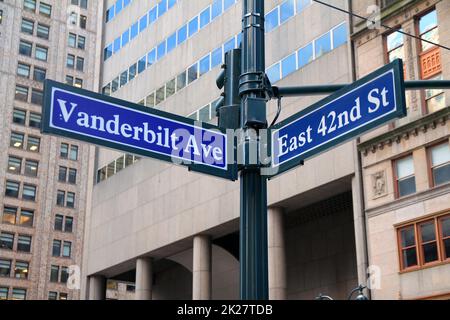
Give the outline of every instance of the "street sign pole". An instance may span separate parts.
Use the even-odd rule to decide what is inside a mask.
[[[267,235],[268,231],[267,222],[267,178],[261,175],[261,168],[258,154],[256,163],[250,163],[249,158],[244,156],[240,177],[241,188],[240,223],[240,296],[242,300],[268,300],[268,244]],[[264,0],[243,0],[243,9],[242,60],[240,84],[241,106],[241,126],[243,133],[239,147],[244,149],[244,154],[248,155],[250,150],[255,150],[253,146],[259,146],[259,129],[267,129],[265,92],[261,85],[265,75],[264,11]]]

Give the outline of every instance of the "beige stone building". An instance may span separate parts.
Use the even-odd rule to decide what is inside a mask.
[[[0,0],[0,111],[0,251],[0,299],[80,299],[79,279],[82,256],[86,202],[92,183],[88,183],[92,169],[93,147],[76,141],[41,135],[40,131],[43,79],[48,78],[89,89],[95,89],[95,69],[99,64],[95,56],[98,30],[97,20],[98,0]]]
[[[365,209],[367,228],[369,264],[374,267],[373,272],[379,272],[378,288],[371,291],[373,299],[450,299],[450,149],[449,142],[450,131],[449,112],[450,92],[439,90],[423,90],[407,92],[407,117],[389,124],[363,137],[358,147],[361,152]],[[393,27],[391,31],[385,28],[368,28],[365,22],[355,21],[355,29],[352,36],[356,59],[356,71],[359,78],[398,57],[404,59],[405,80],[450,79],[450,50],[401,34],[399,30],[448,47],[450,43],[450,1],[402,1],[354,1],[354,11],[367,17],[367,7],[372,4],[381,5],[381,23]]]

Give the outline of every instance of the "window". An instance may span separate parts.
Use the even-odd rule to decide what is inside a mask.
[[[12,295],[12,300],[25,300],[26,298],[26,289],[23,289],[13,288]]]
[[[399,230],[400,236],[401,269],[405,269],[417,266],[418,262],[417,253],[417,249],[415,237],[415,233],[414,226],[410,226]]]
[[[210,56],[208,53],[208,55],[200,60],[199,65],[199,77],[203,75],[209,71],[210,69]]]
[[[52,252],[52,256],[55,257],[59,257],[61,254],[61,241],[59,240],[53,240]]]
[[[306,6],[309,6],[307,5],[311,4],[311,0],[297,0],[297,12],[300,12],[304,10]]]
[[[65,257],[66,257],[70,258],[71,256],[71,242],[65,241],[64,240],[63,247],[62,256]]]
[[[48,55],[48,48],[36,45],[35,54],[35,58],[42,61],[47,61]]]
[[[419,21],[419,30],[421,38],[434,43],[439,43],[438,25],[436,9],[421,17]],[[422,51],[426,51],[429,49],[434,47],[434,45],[428,42],[422,41],[421,44]]]
[[[158,17],[162,16],[166,11],[167,9],[167,0],[161,0],[158,4]]]
[[[209,5],[207,8],[200,13],[200,29],[201,29],[206,26],[210,21],[210,19],[211,13]]]
[[[211,54],[211,68],[213,68],[217,66],[222,64],[223,55],[222,51],[222,47],[215,49]]]
[[[49,17],[51,16],[51,12],[52,8],[51,5],[41,2],[40,1],[39,8],[39,13],[44,16]]]
[[[337,48],[347,42],[347,26],[345,23],[333,29],[333,48]]]
[[[294,53],[287,57],[282,60],[281,62],[282,76],[283,78],[287,76],[296,70],[296,54]]]
[[[71,0],[71,4],[79,6],[84,9],[87,9],[87,0]]]
[[[386,44],[387,50],[388,62],[392,62],[394,60],[398,58],[403,59],[404,57],[404,43],[403,34],[397,31],[390,34],[386,37]]]
[[[420,221],[398,228],[400,264],[401,271],[414,270],[421,267],[440,262],[447,262],[450,256],[450,214],[446,214]]]
[[[416,192],[414,169],[413,156],[409,156],[395,161],[396,173],[396,190],[397,197],[402,197]]]
[[[22,19],[21,28],[21,32],[24,33],[31,35],[33,35],[34,29],[34,21],[29,20],[25,19]]]
[[[57,205],[60,206],[64,206],[65,204],[65,191],[58,190],[57,193]]]
[[[266,13],[265,20],[265,31],[268,32],[269,32],[276,28],[279,24],[279,7],[276,7],[276,8],[267,14]]]
[[[168,36],[167,43],[167,53],[171,52],[176,46],[176,33],[173,33],[169,38]]]
[[[223,9],[222,0],[214,0],[211,7],[211,20],[215,19],[217,17],[222,14]]]
[[[41,115],[39,114],[34,113],[30,113],[29,121],[28,126],[29,124],[29,127],[40,129],[41,125]]]
[[[66,62],[66,66],[69,68],[73,69],[75,65],[75,56],[70,54],[68,54],[67,57]]]
[[[27,262],[16,261],[14,271],[14,277],[18,279],[26,279],[28,278],[29,268],[29,263]]]
[[[179,45],[184,42],[187,38],[187,25],[185,25],[178,29],[177,34],[177,45]]]
[[[178,91],[185,87],[187,83],[186,82],[186,73],[185,71],[183,72],[177,76],[177,91]]]
[[[280,80],[280,63],[276,63],[276,64],[268,68],[266,72],[269,79],[272,84]]]
[[[208,104],[207,106],[206,106],[199,110],[199,118],[198,120],[202,122],[208,122],[210,119],[210,108]]]
[[[22,209],[20,214],[19,221],[20,226],[31,227],[33,226],[34,218],[34,212],[35,211]]]
[[[31,240],[32,240],[31,236],[25,235],[19,235],[18,240],[17,251],[26,252],[30,252],[31,250]]]
[[[165,56],[166,52],[166,42],[164,41],[160,43],[157,47],[157,60],[159,60],[163,58]]]
[[[43,91],[32,88],[31,97],[31,103],[39,105],[42,105],[43,99]]]
[[[156,49],[154,49],[150,51],[147,56],[147,65],[150,66],[156,62]]]
[[[27,102],[28,98],[28,94],[29,88],[24,86],[16,85],[15,90],[15,99],[20,101]]]
[[[74,184],[76,184],[77,170],[75,169],[70,168],[68,171],[68,182]]]
[[[80,36],[79,34],[77,44],[78,49],[85,50],[86,38],[84,36]]]
[[[13,112],[13,123],[21,125],[25,125],[26,113],[25,111],[17,109],[14,109]]]
[[[78,146],[74,145],[73,144],[70,148],[70,150],[69,159],[75,161],[78,159]]]
[[[136,77],[137,71],[137,64],[133,64],[129,69],[129,79],[130,81],[134,79]]]
[[[33,152],[39,152],[40,146],[40,138],[35,137],[31,136],[28,136],[27,143],[27,150]]]
[[[138,74],[143,73],[141,72],[145,71],[147,61],[146,63],[146,56],[145,56],[139,60],[138,63],[138,68],[137,70]]]
[[[450,147],[448,142],[439,145],[431,148],[429,151],[431,165],[432,181],[434,186],[436,186],[450,182]]]
[[[57,300],[57,292],[51,292],[53,291],[49,292],[48,296],[48,300]]]
[[[36,186],[32,185],[24,184],[23,188],[23,192],[22,199],[24,200],[35,201],[36,199]]]
[[[25,162],[25,175],[33,177],[37,177],[38,171],[38,161],[32,160],[27,159]]]
[[[35,12],[36,8],[36,0],[24,0],[24,6],[23,6],[25,10],[33,12]]]
[[[73,218],[71,217],[65,217],[65,221],[64,230],[65,232],[70,233],[73,231]]]
[[[0,24],[2,24],[3,18],[3,10],[0,10]],[[1,301],[1,296],[0,299]]]
[[[35,67],[34,68],[33,79],[36,81],[40,82],[44,82],[44,81],[46,77],[46,70],[41,68]]]
[[[18,174],[22,173],[21,172],[21,169],[22,159],[17,157],[9,156],[8,161],[8,165],[7,169],[9,173]]]
[[[330,51],[331,51],[331,40],[330,31],[319,38],[315,40],[315,57],[317,58],[321,56]]]
[[[20,63],[18,63],[17,71],[17,75],[18,75],[22,77],[29,78],[30,76],[31,66],[26,64]]]
[[[32,43],[21,40],[19,44],[19,54],[31,57],[32,51]]]
[[[2,232],[0,235],[0,248],[3,249],[9,250],[13,250],[14,240],[14,234],[13,234]]]
[[[195,81],[198,77],[198,68],[197,63],[196,63],[188,69],[187,78],[188,76],[187,83],[190,84]]]
[[[61,143],[60,150],[60,157],[67,160],[68,156],[69,145],[65,143]]]
[[[0,277],[10,277],[11,271],[11,261],[9,260],[0,259]]]
[[[121,87],[127,84],[128,80],[128,70],[127,70],[123,72],[122,73],[120,76],[120,85]]]
[[[145,15],[141,18],[140,17],[139,24],[139,32],[142,32],[147,26],[148,21],[148,17],[149,16]]]
[[[50,276],[50,282],[58,282],[59,278],[59,266],[52,265],[51,267]]]
[[[19,188],[20,184],[17,182],[8,180],[6,183],[5,196],[9,197],[18,198],[19,192]]]
[[[56,215],[55,217],[55,221],[54,228],[56,231],[63,231],[63,224],[64,216],[60,215]]]
[[[294,16],[295,12],[295,4],[294,0],[287,0],[281,4],[280,7],[280,24],[283,23],[293,16]]]
[[[68,268],[66,267],[61,267],[61,277],[60,282],[63,283],[67,283],[68,277],[69,277]]]
[[[7,300],[8,298],[8,288],[6,287],[0,287],[0,301],[3,300]],[[0,21],[1,23],[1,19]]]
[[[68,46],[74,48],[76,47],[76,43],[77,35],[72,33],[69,33],[68,38]]]
[[[445,94],[443,89],[426,89],[425,92],[425,97],[427,110],[431,113],[442,109],[445,108]],[[439,75],[430,79],[431,80],[441,80],[443,79],[442,74],[439,74]]]
[[[75,194],[71,192],[67,192],[66,206],[70,208],[74,208],[75,206]]]
[[[155,104],[157,105],[164,101],[165,99],[165,86],[164,86],[157,89],[155,97]],[[114,163],[113,164],[114,166]]]
[[[175,92],[175,84],[176,80],[174,78],[166,83],[166,98],[168,98],[174,94]]]
[[[2,221],[3,224],[9,224],[13,225],[16,224],[17,208],[11,207],[7,207],[5,206],[3,210]]]
[[[11,133],[10,146],[12,147],[22,149],[24,144],[24,134],[15,132],[14,132]]]
[[[66,182],[67,172],[67,168],[65,167],[60,166],[59,168],[58,179],[61,182]]]
[[[84,68],[84,58],[80,57],[77,57],[76,62],[76,69],[79,71],[83,72]]]
[[[37,37],[48,40],[49,38],[50,27],[42,24],[38,23],[37,30]]]
[[[196,33],[198,32],[198,28],[199,26],[198,22],[198,18],[196,15],[196,17],[189,21],[188,26],[188,36],[191,37]]]

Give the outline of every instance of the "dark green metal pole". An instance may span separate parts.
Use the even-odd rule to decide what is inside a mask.
[[[267,201],[267,177],[261,176],[259,158],[258,154],[256,163],[250,163],[248,156],[244,157],[241,169],[240,245],[240,295],[242,300],[268,300],[268,278]],[[266,103],[261,83],[265,70],[264,16],[264,0],[243,0],[243,9],[242,61],[239,91],[241,96],[241,125],[243,132],[239,147],[244,149],[246,156],[252,150],[252,146],[258,145],[259,137],[259,130],[267,128],[267,122],[265,112]]]

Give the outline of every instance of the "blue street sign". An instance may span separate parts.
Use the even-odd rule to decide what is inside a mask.
[[[192,170],[232,180],[237,180],[237,173],[236,164],[228,162],[228,153],[234,150],[228,150],[227,135],[217,127],[202,123],[198,123],[191,119],[109,97],[66,85],[46,79],[43,112],[43,121],[42,132],[54,134],[95,144],[135,154],[158,159],[187,166]]]
[[[403,75],[403,65],[401,60],[396,60],[373,73],[340,90],[323,100],[318,102],[274,126],[271,130],[272,171],[277,173],[274,176],[293,168],[299,165],[306,159],[335,146],[358,136],[365,132],[396,118],[406,116],[405,93]]]

